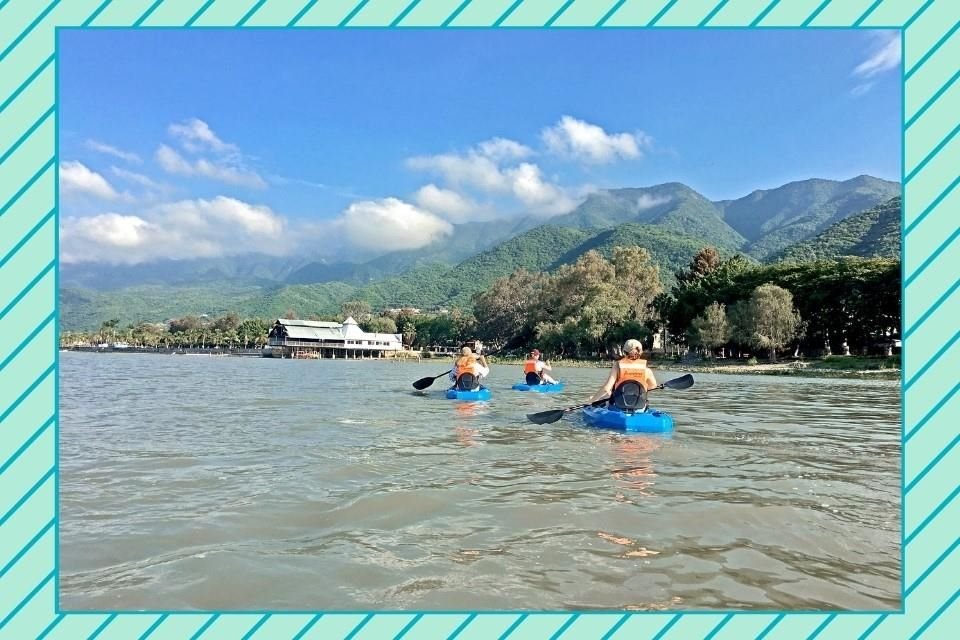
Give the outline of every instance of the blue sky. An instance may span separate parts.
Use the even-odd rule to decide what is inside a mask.
[[[532,213],[546,217],[567,211],[592,189],[682,181],[712,199],[733,198],[807,177],[846,179],[864,173],[896,181],[900,173],[900,45],[895,33],[858,31],[632,30],[295,30],[61,30],[60,35],[60,149],[64,256],[68,261],[101,258],[122,262],[225,254],[261,248],[279,254],[315,249],[340,241],[362,253],[417,247],[448,232],[450,223]]]

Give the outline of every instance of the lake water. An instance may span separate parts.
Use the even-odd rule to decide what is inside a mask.
[[[533,426],[524,414],[583,402],[607,375],[600,369],[554,369],[568,387],[562,395],[510,392],[521,368],[494,365],[489,382],[495,397],[487,404],[443,400],[444,379],[422,396],[412,392],[412,380],[448,369],[446,362],[318,361],[171,355],[61,353],[60,416],[60,601],[66,609],[285,609],[318,610],[407,609],[430,610],[522,609],[895,609],[900,604],[900,398],[898,382],[698,374],[691,390],[655,392],[650,404],[674,414],[676,430],[672,437],[625,434],[586,427],[576,411],[555,425]],[[660,381],[676,375],[658,369]]]

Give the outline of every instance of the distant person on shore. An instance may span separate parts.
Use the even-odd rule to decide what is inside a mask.
[[[449,378],[454,382],[453,389],[466,391],[479,389],[481,380],[489,375],[490,371],[489,367],[484,356],[475,354],[469,346],[463,346],[460,355],[455,361]]]
[[[609,405],[626,410],[646,410],[646,392],[658,385],[654,374],[647,366],[647,361],[641,358],[643,351],[641,341],[634,339],[628,339],[623,346],[623,357],[613,364],[608,377],[604,384],[587,402],[592,403],[605,398],[610,398]]]
[[[556,384],[556,380],[551,377],[551,376],[545,372],[553,370],[551,366],[548,362],[540,361],[541,352],[537,349],[533,349],[524,364],[524,371],[526,384],[530,385],[547,384]]]

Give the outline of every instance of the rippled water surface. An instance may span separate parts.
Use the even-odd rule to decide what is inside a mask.
[[[897,382],[699,375],[690,390],[657,392],[651,403],[676,417],[673,437],[628,435],[585,427],[576,413],[553,425],[533,426],[524,414],[582,402],[606,377],[600,369],[554,369],[568,384],[563,395],[510,392],[521,368],[493,365],[490,403],[459,403],[443,399],[440,381],[425,396],[412,393],[411,381],[446,369],[445,362],[299,361],[225,357],[62,353],[60,417],[61,605],[68,609],[704,609],[898,609],[900,588],[900,402]],[[660,380],[675,375],[658,369]]]

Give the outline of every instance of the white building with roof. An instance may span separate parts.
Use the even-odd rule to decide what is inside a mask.
[[[263,356],[290,358],[300,357],[315,358],[381,358],[389,353],[403,351],[402,334],[372,333],[363,331],[352,317],[348,317],[343,323],[280,318],[276,321],[269,334],[268,343],[263,352]]]

